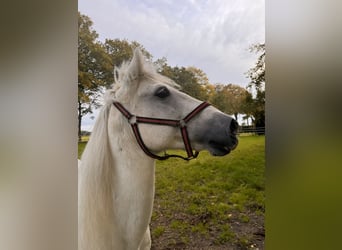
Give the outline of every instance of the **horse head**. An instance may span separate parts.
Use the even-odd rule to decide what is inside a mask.
[[[238,142],[237,135],[238,123],[231,117],[223,113],[217,109],[180,91],[180,87],[170,79],[160,74],[156,71],[151,63],[147,61],[138,48],[136,49],[131,61],[114,70],[115,79],[115,83],[111,92],[113,97],[110,100],[118,104],[114,106],[122,112],[116,112],[124,121],[119,124],[136,124],[140,121],[138,130],[137,141],[139,142],[139,135],[142,143],[148,151],[154,152],[150,155],[170,149],[186,149],[189,155],[192,149],[196,151],[207,150],[214,156],[224,156],[237,147]]]

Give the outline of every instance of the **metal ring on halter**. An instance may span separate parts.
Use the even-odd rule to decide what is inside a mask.
[[[137,117],[134,115],[132,115],[128,120],[131,125],[134,124],[138,123],[137,122]]]
[[[179,124],[181,128],[186,127],[186,123],[183,119],[179,121]]]

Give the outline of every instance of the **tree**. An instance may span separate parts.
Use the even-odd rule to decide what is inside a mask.
[[[252,68],[246,73],[248,78],[250,78],[250,82],[247,88],[251,91],[254,91],[255,95],[253,102],[254,107],[251,113],[254,117],[255,127],[265,127],[265,43],[262,44],[256,44],[251,46],[250,49],[251,52],[260,53],[260,54],[254,67]]]
[[[112,72],[112,66],[110,61],[110,57],[106,54],[104,47],[100,42],[96,41],[98,35],[92,27],[93,24],[90,18],[78,12],[78,29],[79,33],[78,40],[78,136],[81,141],[81,127],[82,117],[87,114],[93,112],[93,109],[99,107],[98,98],[102,88],[108,85],[109,77],[109,72]]]
[[[192,73],[196,79],[198,84],[201,85],[205,85],[209,84],[209,80],[205,72],[202,70],[193,66],[189,67],[187,67],[186,70]]]
[[[249,88],[253,86],[258,89],[264,89],[265,81],[265,43],[261,43],[263,44],[255,44],[253,45],[249,48],[250,52],[261,53],[258,58],[256,63],[254,67],[248,70],[247,75],[247,77],[249,77],[251,81],[249,85]]]
[[[154,62],[153,63],[155,66],[158,72],[158,73],[162,73],[164,69],[168,66],[167,63],[167,58],[165,57],[163,57],[158,59]]]
[[[201,100],[207,100],[208,94],[206,94],[207,89],[203,86],[198,83],[206,78],[202,77],[206,75],[202,70],[192,67],[188,68],[175,66],[174,68],[167,64],[167,60],[164,56],[163,58],[156,60],[154,63],[156,66],[159,73],[171,79],[179,85],[181,86],[181,91],[194,97]],[[201,72],[201,77],[197,74],[194,72]]]
[[[214,93],[215,89],[215,87],[211,84],[210,83],[208,77],[204,71],[200,69],[193,66],[189,67],[187,67],[187,71],[190,71],[194,76],[196,78],[197,84],[199,84],[202,90],[201,92],[202,98],[199,98],[205,100],[209,100]]]
[[[248,93],[246,89],[234,84],[229,84],[225,85],[219,84],[215,86],[215,93],[213,96],[211,100],[214,105],[221,110],[229,114],[234,115],[234,116],[236,120],[239,118],[237,117],[239,113],[244,113],[244,106],[246,97]]]
[[[134,49],[138,47],[147,59],[151,61],[152,59],[152,54],[149,53],[142,45],[135,41],[130,42],[126,40],[114,39],[106,39],[104,45],[106,53],[107,53],[111,60],[112,70],[115,66],[117,67],[121,65],[124,61],[128,61],[129,60],[133,57],[133,53]],[[110,83],[113,83],[114,79],[113,71],[111,71],[109,76],[107,77],[110,79]]]
[[[254,100],[252,94],[250,92],[246,91],[246,95],[242,105],[242,113],[245,114],[244,119],[248,121],[249,117],[250,118],[252,119],[252,123],[254,123],[254,116],[253,116],[255,108]]]
[[[177,67],[170,68],[170,70],[172,74],[168,76],[183,88],[180,90],[187,94],[201,100],[204,100],[205,98],[204,92],[202,91],[201,87],[198,83],[196,78],[193,73],[189,71],[184,67],[180,67],[176,66]]]

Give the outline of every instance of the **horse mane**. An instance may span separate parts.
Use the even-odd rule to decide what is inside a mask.
[[[114,165],[114,160],[110,150],[108,138],[108,119],[111,106],[107,102],[102,108],[98,116],[93,129],[92,134],[81,158],[81,166],[79,170],[82,176],[79,180],[79,190],[81,191],[79,194],[79,214],[79,228],[86,231],[80,232],[79,239],[80,249],[94,249],[101,244],[111,243],[111,236],[107,233],[112,231],[107,229],[112,226],[113,199],[112,201],[112,177]],[[110,249],[111,246],[103,246],[98,249]]]

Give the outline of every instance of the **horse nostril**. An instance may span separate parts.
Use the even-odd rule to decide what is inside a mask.
[[[230,129],[231,133],[237,133],[238,127],[239,126],[237,121],[234,119],[232,119],[230,125]]]

